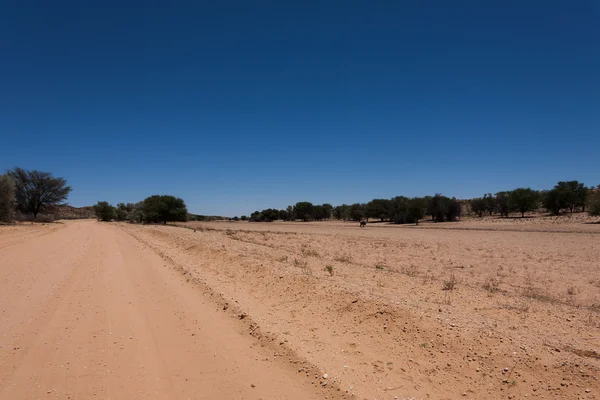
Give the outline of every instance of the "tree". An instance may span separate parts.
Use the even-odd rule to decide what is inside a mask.
[[[170,221],[185,221],[187,218],[187,207],[182,199],[169,195],[154,195],[145,199],[142,204],[142,210],[144,214],[144,218],[146,222],[161,222],[165,224]]]
[[[231,219],[234,221],[239,221],[239,217],[237,216],[235,216]]]
[[[483,204],[486,210],[489,214],[490,216],[493,215],[493,214],[496,209],[496,200],[494,196],[490,193],[484,195],[483,200]]]
[[[326,219],[326,216],[324,208],[322,205],[315,205],[313,206],[312,219],[317,220],[321,220]]]
[[[6,222],[10,222],[12,219],[15,207],[14,201],[15,195],[15,184],[11,177],[7,175],[0,175],[0,221]]]
[[[509,198],[510,192],[506,191],[502,191],[495,194],[495,199],[496,211],[502,215],[500,216],[507,217],[510,211]]]
[[[354,203],[349,207],[348,214],[349,219],[350,219],[354,221],[359,221],[365,217],[365,213],[364,211],[365,205],[360,203]]]
[[[434,222],[454,221],[461,216],[461,204],[454,198],[449,198],[440,194],[436,194],[428,200],[427,213],[431,215]]]
[[[288,220],[289,218],[288,214],[286,210],[280,210],[279,213],[279,219],[283,220],[284,221]]]
[[[382,221],[390,216],[390,211],[393,205],[391,200],[383,199],[374,199],[366,204],[365,209],[365,213],[368,218],[376,218]]]
[[[580,207],[585,211],[585,206],[588,190],[583,183],[579,183],[576,179],[575,181],[560,181],[555,185],[555,189],[561,190],[563,194],[565,203],[566,202],[571,213],[573,213],[576,207]]]
[[[242,215],[240,219],[243,221],[245,221],[249,218],[245,215]]]
[[[594,216],[600,216],[600,186],[599,189],[593,192],[588,196],[587,203],[587,207],[589,215]]]
[[[554,189],[546,191],[542,193],[542,206],[552,213],[556,215],[560,213],[561,209],[568,207],[568,203],[567,199],[565,195],[565,191],[559,188],[554,188]]]
[[[407,220],[413,222],[418,225],[419,220],[423,218],[425,214],[426,203],[424,199],[415,197],[410,199],[407,204]]]
[[[71,187],[66,185],[66,179],[59,177],[54,177],[51,173],[34,170],[26,170],[17,167],[7,172],[15,184],[15,199],[19,210],[24,213],[32,213],[35,219],[44,207],[49,206],[58,205],[65,201],[71,191]]]
[[[540,197],[538,192],[532,189],[528,188],[519,188],[510,192],[509,197],[509,207],[512,211],[516,211],[521,212],[523,218],[525,213],[534,211],[539,208],[539,199]]]
[[[324,219],[330,219],[332,215],[333,211],[333,207],[332,205],[328,203],[325,203],[322,205],[324,214]]]
[[[334,207],[333,212],[333,218],[340,220],[344,220],[348,219],[348,214],[350,206],[346,205],[347,204],[342,204],[342,205]]]
[[[483,213],[487,211],[487,208],[485,202],[483,198],[475,198],[470,201],[471,210],[475,213],[480,217],[482,217]]]
[[[116,218],[115,208],[106,201],[100,201],[95,205],[93,206],[94,212],[99,222],[100,221],[104,221],[108,222]]]
[[[295,220],[294,211],[294,207],[291,205],[289,205],[286,209],[287,214],[288,218],[286,218],[290,221],[294,221]]]
[[[297,202],[294,208],[294,213],[297,219],[298,218],[302,218],[305,222],[311,219],[313,214],[313,211],[314,207],[312,203],[308,202]]]

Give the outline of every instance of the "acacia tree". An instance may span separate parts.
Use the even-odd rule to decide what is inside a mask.
[[[390,216],[390,210],[393,205],[391,200],[385,199],[374,199],[366,204],[365,209],[365,213],[368,218],[376,218],[382,221]]]
[[[54,177],[51,173],[34,170],[26,170],[17,167],[7,172],[15,184],[15,200],[17,204],[17,208],[24,213],[32,213],[35,219],[43,208],[47,206],[58,205],[66,200],[72,188],[66,184],[66,179],[59,177]]]
[[[488,194],[485,194],[482,200],[483,201],[483,205],[485,209],[489,214],[490,216],[493,215],[493,214],[496,209],[496,200],[494,196],[493,197],[491,193],[486,193]]]
[[[312,203],[308,202],[297,202],[294,208],[294,213],[296,217],[296,218],[300,218],[304,220],[305,222],[309,220],[312,216],[313,215],[314,207]]]
[[[169,195],[154,195],[143,200],[141,208],[146,222],[161,222],[165,224],[170,221],[185,221],[187,218],[187,208],[184,201],[180,198]]]
[[[565,196],[564,190],[558,188],[554,188],[554,189],[543,192],[542,197],[542,204],[547,210],[553,214],[558,215],[562,209],[568,207],[568,203]]]
[[[575,181],[561,181],[556,184],[554,189],[560,190],[563,197],[563,201],[566,202],[567,206],[572,214],[576,207],[582,207],[583,211],[585,211],[585,206],[588,190],[583,183],[579,183],[576,179]]]
[[[14,209],[15,185],[12,179],[7,175],[0,175],[0,221],[7,222],[11,221],[13,216]]]
[[[529,188],[519,188],[510,192],[509,197],[509,205],[511,210],[521,212],[523,218],[525,213],[534,211],[538,209],[539,205],[539,192]]]
[[[495,202],[496,210],[499,214],[500,212],[501,217],[508,217],[509,211],[510,213],[509,196],[510,192],[506,191],[502,191],[495,194]]]
[[[600,216],[600,185],[598,190],[594,192],[589,196],[588,197],[587,206],[588,204],[588,213],[592,216]]]
[[[116,209],[106,201],[98,201],[98,203],[92,207],[98,220],[99,221],[103,221],[107,222],[113,220],[111,219],[116,219]]]
[[[470,201],[471,210],[475,213],[480,217],[482,217],[484,212],[488,211],[487,210],[485,203],[483,198],[475,198]]]

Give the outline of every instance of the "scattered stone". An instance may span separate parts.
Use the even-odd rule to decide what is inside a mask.
[[[253,388],[257,387],[254,385],[256,384],[254,384],[249,385]]]
[[[323,374],[322,378],[325,379],[329,378],[328,377],[328,374],[326,373],[324,374]]]
[[[505,367],[503,370],[503,373],[508,373],[509,369],[510,368]]]
[[[245,313],[240,313],[238,316],[240,320],[242,320],[246,318],[247,316],[247,314]]]

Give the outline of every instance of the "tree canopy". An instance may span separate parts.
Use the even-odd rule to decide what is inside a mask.
[[[18,209],[23,213],[32,213],[35,219],[39,213],[44,207],[56,205],[60,204],[66,200],[72,188],[66,184],[66,179],[59,177],[54,177],[51,173],[34,170],[27,170],[17,167],[7,172],[14,182],[15,186],[15,199]]]

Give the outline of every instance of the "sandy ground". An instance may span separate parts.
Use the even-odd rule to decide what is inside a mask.
[[[286,398],[433,399],[600,399],[600,226],[576,216],[572,219],[470,220],[455,224],[423,224],[419,227],[370,224],[364,229],[349,223],[185,223],[183,227],[73,222],[41,226],[0,228],[0,398],[103,398],[282,399]]]
[[[283,351],[275,351],[273,343],[246,334],[251,321],[236,311],[217,307],[212,291],[190,281],[177,269],[143,244],[114,225],[86,221],[16,227],[0,226],[0,399],[310,399],[335,398],[339,395],[334,385],[316,386],[310,383],[316,379],[297,372],[305,365]]]
[[[188,228],[122,225],[122,228],[163,254],[190,276],[217,290],[224,299],[247,312],[262,332],[324,372],[346,393],[365,399],[546,398],[583,399],[600,398],[600,310],[599,225],[573,221],[567,223],[510,221],[498,222],[483,220],[464,223],[399,227],[373,223],[361,230],[356,224],[336,223],[187,223]],[[442,289],[454,282],[454,290]],[[333,276],[325,269],[331,265]]]

